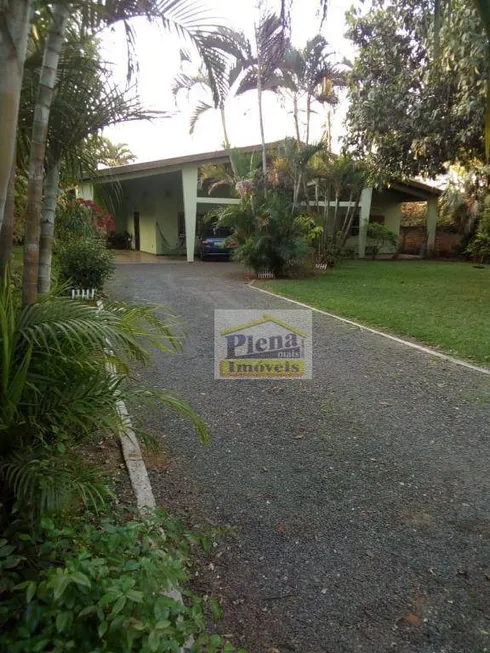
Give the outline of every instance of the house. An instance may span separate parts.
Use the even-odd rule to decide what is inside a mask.
[[[199,219],[212,208],[239,202],[236,198],[226,197],[226,193],[211,196],[199,186],[199,170],[202,165],[229,163],[229,158],[225,150],[171,158],[98,170],[95,184],[85,179],[79,188],[79,196],[85,199],[93,199],[102,193],[111,197],[118,231],[128,231],[132,236],[132,245],[134,249],[157,255],[167,254],[180,248],[185,252],[189,263],[194,260]],[[440,189],[415,181],[402,182],[380,189],[366,188],[362,191],[361,200],[348,244],[355,248],[360,258],[366,256],[367,226],[370,220],[384,223],[391,231],[399,235],[402,202],[427,202],[427,247],[429,252],[434,249]],[[260,145],[240,148],[245,153],[260,152]],[[338,210],[345,212],[349,202],[341,200]]]

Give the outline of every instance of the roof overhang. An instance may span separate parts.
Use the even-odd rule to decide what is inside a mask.
[[[230,158],[227,150],[222,149],[210,152],[176,157],[147,162],[131,164],[102,169],[97,171],[95,179],[89,179],[100,183],[120,182],[126,180],[174,172],[191,165],[195,165],[200,166],[206,164],[221,164],[229,162]],[[240,153],[247,153],[260,152],[262,146],[259,144],[237,148]],[[267,149],[273,149],[279,145],[280,141],[277,142],[267,143]],[[88,176],[83,179],[89,181]]]

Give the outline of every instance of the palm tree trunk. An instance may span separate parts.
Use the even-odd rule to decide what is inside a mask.
[[[354,187],[351,187],[349,197],[348,204],[341,231],[343,235],[346,231],[346,228],[349,223],[350,217],[350,213],[352,206],[352,202],[354,190]]]
[[[2,20],[0,24],[0,60],[1,64],[0,85],[0,230],[3,222],[8,189],[14,155],[19,106],[24,64],[31,18],[32,0],[16,0],[2,11]]]
[[[0,230],[0,280],[4,279],[8,263],[9,263],[12,250],[13,241],[15,206],[15,189],[16,171],[15,150],[12,164],[4,213],[4,218],[2,226]]]
[[[225,110],[223,106],[221,106],[220,109],[220,114],[224,140],[224,146],[226,150],[230,150],[230,143],[228,135],[227,127]]]
[[[51,24],[44,51],[39,87],[34,115],[29,164],[29,176],[27,194],[26,219],[24,245],[23,292],[24,304],[33,304],[37,298],[39,263],[39,246],[41,222],[44,170],[44,164],[50,111],[53,97],[57,71],[69,13],[69,5],[64,3],[60,3],[53,6]]]
[[[306,127],[305,142],[307,146],[309,143],[310,128],[311,110],[311,98],[308,94],[307,96],[306,115]]]
[[[330,212],[331,190],[331,186],[332,185],[328,184],[327,191],[325,196],[324,217],[324,228],[325,242],[328,237],[329,223]]]
[[[222,105],[220,108],[220,114],[224,140],[224,146],[228,154],[233,173],[234,178],[237,179],[237,171],[234,159],[231,150],[231,145],[229,139],[227,127],[225,108]]]
[[[255,27],[255,38],[257,46],[257,92],[260,130],[262,149],[262,158],[263,180],[264,194],[267,194],[267,164],[266,149],[262,101],[262,54],[260,50],[257,25]]]
[[[334,232],[337,232],[337,224],[338,214],[340,195],[340,190],[336,188],[335,193],[335,205],[334,209],[333,226]]]
[[[295,92],[293,95],[293,111],[294,123],[295,127],[296,139],[298,143],[298,148],[299,146],[301,141],[300,134],[299,122],[298,107],[298,100],[297,95]]]
[[[41,228],[39,260],[38,287],[39,294],[45,294],[49,292],[51,284],[51,279],[52,257],[54,234],[54,223],[59,184],[59,179],[60,165],[57,161],[46,176],[44,192],[43,214]]]
[[[362,189],[358,192],[354,207],[354,208],[350,216],[350,219],[342,236],[342,244],[345,245],[350,232],[355,215],[358,210],[362,192]]]

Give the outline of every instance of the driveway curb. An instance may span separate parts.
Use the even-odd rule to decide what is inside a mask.
[[[254,279],[247,284],[251,289],[286,301],[321,314],[371,333],[378,335],[426,354],[437,357],[452,363],[485,375],[490,376],[490,369],[475,365],[463,360],[440,352],[432,348],[409,341],[351,320],[298,301],[270,291],[255,286]]]
[[[147,470],[142,455],[138,440],[133,429],[130,416],[124,401],[119,400],[116,407],[123,426],[119,432],[119,437],[121,445],[123,457],[127,468],[131,483],[136,499],[136,503],[138,511],[143,514],[148,509],[156,509],[156,504]]]

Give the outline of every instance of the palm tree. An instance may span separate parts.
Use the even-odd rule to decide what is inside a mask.
[[[0,160],[0,232],[2,227],[9,183],[11,178],[15,151],[16,129],[20,100],[24,61],[26,54],[32,6],[32,0],[0,0],[0,60],[1,64],[0,87]]]
[[[256,83],[262,150],[262,164],[264,180],[264,192],[267,191],[266,181],[267,177],[267,159],[262,100],[262,94],[268,84],[270,85],[285,51],[285,35],[283,22],[274,14],[261,15],[254,27],[254,32],[256,55],[255,62],[252,66],[252,70],[255,75]]]
[[[193,134],[199,118],[205,113],[213,109],[219,110],[223,135],[223,142],[225,149],[229,150],[231,146],[226,119],[226,104],[238,94],[240,81],[251,59],[251,44],[242,32],[220,29],[217,34],[224,34],[223,50],[227,51],[226,65],[223,76],[223,83],[217,95],[213,93],[208,75],[203,67],[195,74],[180,73],[175,79],[172,90],[175,97],[184,90],[188,96],[193,89],[203,90],[207,97],[206,100],[201,100],[197,103],[191,116],[189,133]]]
[[[59,191],[60,172],[70,173],[72,179],[97,170],[97,161],[93,160],[93,149],[87,148],[86,143],[88,137],[97,135],[105,127],[127,121],[149,119],[157,117],[157,113],[144,110],[131,90],[121,90],[107,83],[107,74],[95,60],[92,71],[88,66],[84,74],[80,74],[80,68],[66,68],[60,78],[57,96],[52,108],[46,160],[47,173],[44,186],[44,199],[41,226],[38,283],[38,292],[44,294],[49,291],[51,278],[51,263],[53,243],[55,210]],[[77,108],[81,106],[85,107],[82,114]]]
[[[294,48],[291,44],[287,49],[281,68],[281,75],[282,79],[280,87],[284,92],[292,97],[293,111],[296,139],[301,142],[299,114],[301,101],[305,99],[306,109],[306,126],[305,143],[309,144],[310,132],[310,122],[313,102],[324,104],[334,105],[338,103],[338,97],[335,92],[337,88],[345,86],[345,75],[329,61],[332,53],[329,49],[328,43],[322,35],[317,35],[306,43],[305,47],[301,49]]]
[[[267,189],[267,157],[263,111],[262,103],[264,90],[276,90],[280,83],[278,71],[285,52],[287,39],[284,19],[273,13],[265,13],[261,11],[258,21],[254,24],[254,51],[247,65],[247,71],[240,84],[237,93],[241,94],[249,90],[256,90],[257,96],[262,149],[262,165],[265,193]]]
[[[39,245],[41,225],[44,172],[44,162],[47,140],[50,111],[56,82],[58,66],[69,16],[69,5],[61,1],[53,6],[49,31],[45,45],[34,112],[28,170],[29,174],[27,193],[26,214],[24,244],[23,295],[25,304],[31,304],[35,302],[37,295],[39,256]]]
[[[74,10],[73,22],[80,27],[82,35],[94,32],[123,20],[131,41],[132,29],[128,21],[132,18],[143,16],[149,19],[160,20],[164,28],[172,30],[185,38],[195,46],[201,56],[216,98],[222,85],[221,79],[224,66],[224,59],[221,49],[222,37],[217,41],[207,21],[207,14],[192,0],[119,0],[93,0],[78,7],[76,3],[72,3],[68,0],[61,0],[52,7],[50,26],[45,48],[33,124],[29,170],[24,251],[23,285],[25,304],[33,303],[37,297],[40,230],[45,153],[50,111],[56,79],[56,74],[67,27],[69,8]]]

